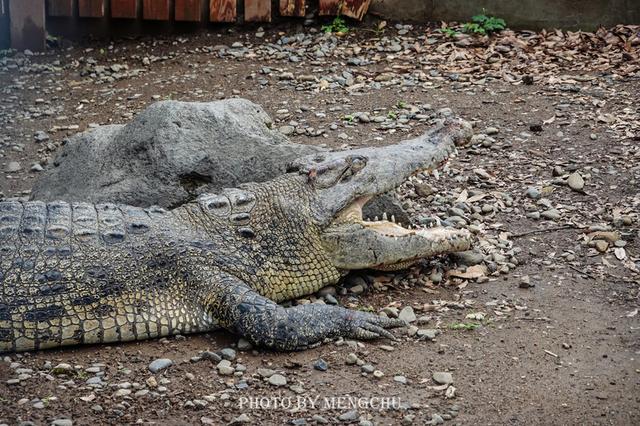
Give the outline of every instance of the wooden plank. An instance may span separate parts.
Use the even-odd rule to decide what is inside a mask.
[[[201,0],[175,0],[175,21],[188,21],[197,22],[201,21],[202,17],[202,5]]]
[[[235,22],[237,15],[236,4],[236,0],[210,0],[209,4],[210,8],[210,22]]]
[[[143,19],[148,20],[169,20],[170,16],[170,11],[169,0],[143,0]]]
[[[319,15],[338,15],[339,13],[340,5],[343,0],[319,0]]]
[[[343,0],[341,14],[361,21],[368,10],[371,0]]]
[[[138,12],[138,0],[111,0],[111,18],[137,18]]]
[[[244,0],[245,16],[245,22],[271,22],[271,0]]]
[[[280,0],[279,6],[279,11],[281,16],[287,16],[304,17],[306,12],[305,7],[305,0]]]
[[[18,1],[10,1],[9,6],[10,34],[11,40],[11,47],[18,50],[23,50],[27,49],[34,50],[44,50],[46,43],[45,18],[45,2],[41,0],[20,0]]]
[[[105,13],[104,0],[78,0],[78,8],[80,17],[91,17],[93,18],[104,17]]]
[[[47,11],[48,16],[57,17],[73,17],[73,0],[48,0],[47,3],[48,8]]]

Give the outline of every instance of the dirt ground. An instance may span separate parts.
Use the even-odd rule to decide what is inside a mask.
[[[477,203],[483,212],[473,221],[497,252],[484,251],[486,261],[497,268],[474,280],[447,276],[439,283],[368,272],[362,275],[368,283],[362,294],[337,290],[341,304],[365,307],[412,306],[426,328],[441,332],[431,342],[397,330],[398,341],[340,342],[297,353],[237,352],[235,376],[218,375],[215,361],[189,361],[201,351],[236,346],[237,338],[225,332],[99,347],[86,347],[7,355],[0,365],[0,424],[50,423],[71,418],[74,424],[285,424],[353,423],[396,424],[640,424],[640,324],[638,310],[640,283],[640,74],[618,75],[614,69],[599,69],[600,62],[570,63],[558,59],[554,68],[534,75],[530,85],[511,81],[479,68],[471,78],[461,78],[465,60],[454,63],[458,71],[431,73],[435,69],[420,60],[421,50],[406,54],[402,62],[384,59],[395,54],[382,50],[380,61],[375,59],[377,39],[364,29],[338,43],[342,45],[373,46],[369,63],[354,65],[341,55],[282,57],[265,54],[259,46],[299,32],[294,28],[276,27],[257,37],[261,31],[211,33],[168,38],[161,42],[144,39],[91,44],[34,56],[10,53],[0,61],[0,197],[26,197],[39,172],[31,168],[34,162],[46,167],[65,138],[98,124],[124,123],[151,102],[162,99],[209,101],[238,95],[262,105],[275,121],[274,126],[303,129],[289,137],[295,142],[342,147],[393,143],[425,131],[426,123],[410,112],[413,105],[423,112],[447,108],[475,124],[476,133],[488,136],[463,149],[431,183],[436,195],[410,200],[414,215],[433,213],[445,218],[447,209],[458,202]],[[400,404],[387,410],[369,406],[329,406],[320,400],[342,397],[391,398]],[[259,377],[258,368],[270,368],[284,374],[288,384],[277,387]],[[346,70],[362,88],[322,83],[324,75],[343,75]],[[250,407],[250,398],[275,397],[293,401],[291,406]],[[410,64],[428,75],[408,85],[396,63]],[[419,265],[424,278],[434,270],[454,268],[449,259],[436,259]],[[352,117],[363,111],[395,120],[392,127]],[[220,54],[216,44],[229,46],[241,41],[247,49],[240,57]],[[383,373],[381,378],[347,362],[350,352]],[[175,365],[156,375],[146,368],[156,358],[170,358]],[[618,233],[603,248],[591,232],[607,228]],[[573,190],[563,182],[575,171],[587,182],[581,191]],[[441,386],[431,378],[434,372],[452,372],[453,384]],[[402,40],[424,41],[425,28],[410,28]],[[94,67],[116,65],[115,79],[102,78]],[[320,397],[315,407],[297,405],[297,398]],[[62,362],[72,367],[68,374],[56,374],[51,368]],[[312,366],[320,357],[329,365],[326,372]],[[101,387],[86,383],[94,374],[101,378]],[[400,38],[397,28],[389,27],[385,36]],[[45,131],[49,139],[36,142],[33,135]],[[529,197],[529,188],[538,188],[542,198]],[[389,283],[384,290],[370,283]]]

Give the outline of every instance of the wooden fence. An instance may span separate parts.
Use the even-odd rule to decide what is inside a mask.
[[[38,50],[44,47],[44,38],[46,22],[50,19],[68,19],[82,23],[83,21],[100,19],[109,23],[122,20],[208,23],[271,22],[275,16],[303,18],[310,9],[317,10],[320,15],[335,15],[340,14],[357,19],[362,19],[368,8],[371,0],[0,0],[0,24],[7,21],[10,31],[11,44],[13,48]],[[25,28],[33,29],[33,23],[41,26],[42,37],[33,36],[36,32],[25,38]]]

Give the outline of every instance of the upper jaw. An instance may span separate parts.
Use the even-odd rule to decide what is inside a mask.
[[[466,144],[472,135],[471,124],[460,119],[446,119],[421,136],[392,145],[381,147],[371,147],[344,151],[321,153],[303,157],[295,161],[289,166],[289,170],[295,170],[302,174],[316,175],[318,171],[335,171],[336,182],[318,187],[316,193],[318,198],[315,215],[320,224],[328,224],[344,209],[357,200],[383,193],[395,189],[411,176],[421,171],[436,168],[454,152],[457,145]],[[350,167],[355,163],[357,168]]]

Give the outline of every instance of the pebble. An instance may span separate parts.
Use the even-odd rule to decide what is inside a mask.
[[[458,252],[452,254],[453,259],[459,264],[467,266],[472,266],[477,265],[483,262],[484,258],[483,254],[477,251],[473,250]]]
[[[394,376],[393,380],[398,383],[405,384],[408,382],[406,377],[401,375],[396,375],[398,376]]]
[[[316,360],[313,365],[314,369],[318,370],[319,371],[327,371],[328,367],[328,365],[326,361],[320,358],[321,359]]]
[[[357,363],[358,359],[357,355],[354,353],[349,353],[347,356],[346,361],[345,361],[347,365],[353,365]]]
[[[410,306],[405,306],[400,312],[398,316],[399,319],[405,321],[406,323],[410,323],[416,321],[417,318],[413,308]]]
[[[51,424],[51,426],[71,426],[73,425],[73,421],[70,419],[55,419]]]
[[[596,240],[594,245],[595,245],[596,250],[601,253],[605,253],[608,249],[609,245],[607,241],[603,240]]]
[[[556,220],[560,219],[561,215],[561,213],[556,209],[550,209],[541,213],[541,217],[547,219],[552,220]]]
[[[220,375],[232,375],[235,371],[235,369],[231,366],[231,362],[229,360],[225,359],[219,362],[216,367]]]
[[[416,334],[420,338],[427,340],[432,340],[436,338],[438,332],[434,329],[419,329]]]
[[[284,125],[279,128],[279,132],[286,136],[292,135],[295,131],[295,128],[292,126],[288,125]]]
[[[171,359],[165,358],[161,358],[153,361],[148,365],[148,368],[152,373],[156,373],[165,369],[173,365],[173,361]]]
[[[253,345],[247,340],[243,338],[240,338],[237,343],[237,347],[239,351],[248,351],[253,349]]]
[[[434,372],[432,376],[434,381],[439,384],[452,384],[453,382],[453,377],[451,373],[447,372]]]
[[[272,385],[277,386],[283,386],[287,384],[287,380],[285,376],[276,373],[272,375],[268,378],[268,382]]]
[[[319,424],[327,424],[330,422],[326,418],[320,415],[316,414],[312,416],[311,420]]]
[[[355,410],[350,410],[338,416],[338,420],[345,422],[351,422],[357,420],[360,416],[360,414]]]
[[[536,200],[540,198],[541,197],[541,193],[537,188],[533,187],[529,187],[526,191],[526,196],[532,199]]]
[[[228,360],[234,360],[236,357],[236,352],[234,349],[230,348],[225,348],[221,350],[220,349],[220,354],[223,359]]]
[[[22,168],[21,164],[19,162],[15,161],[10,161],[5,168],[5,171],[8,173],[13,173],[21,170]]]
[[[585,185],[584,179],[582,177],[578,172],[574,172],[568,177],[567,182],[568,186],[573,190],[577,192],[582,192]]]
[[[251,419],[248,414],[244,413],[233,419],[230,423],[232,425],[251,423]]]

